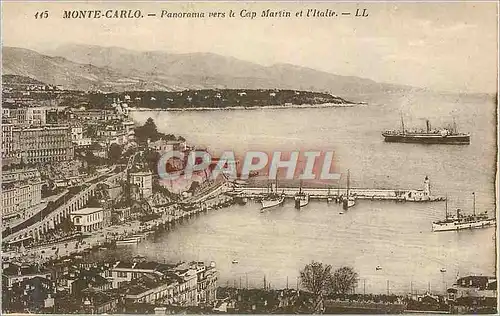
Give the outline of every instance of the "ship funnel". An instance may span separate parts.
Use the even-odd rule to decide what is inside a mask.
[[[430,124],[429,120],[426,120],[426,125],[427,133],[431,132],[430,131]]]

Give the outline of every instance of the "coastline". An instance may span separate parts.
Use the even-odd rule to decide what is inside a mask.
[[[172,229],[185,219],[211,211],[226,207],[235,203],[233,197],[226,196],[222,197],[218,196],[204,200],[203,204],[191,210],[182,210],[178,209],[173,215],[166,211],[156,213],[161,217],[143,222],[136,220],[106,227],[98,231],[94,231],[94,234],[76,238],[58,240],[26,248],[23,252],[15,251],[6,251],[1,254],[10,260],[18,261],[24,264],[36,261],[45,264],[70,258],[76,256],[81,256],[101,248],[117,247],[116,242],[125,239],[132,237],[138,234],[143,234],[137,242],[137,244],[145,240],[148,234]],[[38,252],[42,253],[38,258]]]
[[[359,106],[367,106],[367,103],[344,103],[340,104],[328,103],[324,103],[320,104],[283,105],[259,106],[254,106],[250,107],[236,106],[220,108],[208,107],[184,108],[144,108],[140,107],[134,108],[129,108],[129,111],[137,112],[156,111],[173,111],[177,112],[188,111],[221,111],[228,110],[226,111],[237,110],[250,110],[273,109],[289,109],[318,108],[341,108]]]

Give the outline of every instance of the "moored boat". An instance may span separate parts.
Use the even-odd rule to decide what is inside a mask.
[[[285,195],[284,193],[280,194],[276,193],[278,192],[278,183],[277,174],[276,176],[275,185],[273,189],[272,183],[268,188],[268,192],[267,195],[262,198],[261,203],[262,204],[261,211],[262,212],[267,209],[277,206],[279,206],[283,205],[285,199]]]
[[[280,194],[271,194],[266,197],[264,197],[261,201],[262,206],[260,211],[277,206],[283,205],[285,197],[283,194],[279,195]]]
[[[352,207],[355,206],[356,202],[356,200],[354,196],[350,196],[348,197],[344,197],[343,202],[343,209],[346,210],[347,210]]]
[[[295,208],[298,209],[299,209],[308,205],[309,203],[309,195],[304,193],[302,190],[302,181],[300,184],[299,192],[295,195],[294,199],[295,203]]]
[[[297,194],[295,197],[295,208],[298,209],[299,209],[308,205],[309,203],[309,195],[305,194],[301,193],[303,194]]]
[[[346,210],[347,210],[351,207],[353,207],[356,203],[356,197],[352,195],[350,195],[350,172],[348,169],[347,182],[347,186],[346,195],[342,200],[343,209]]]

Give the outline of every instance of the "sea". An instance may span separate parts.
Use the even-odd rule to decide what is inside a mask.
[[[460,277],[470,275],[496,275],[495,228],[446,232],[431,232],[432,222],[445,217],[445,202],[420,203],[360,200],[354,207],[341,215],[341,205],[315,201],[299,211],[295,210],[291,201],[280,207],[261,213],[259,203],[251,201],[243,206],[237,205],[209,212],[191,219],[138,245],[112,250],[104,255],[125,259],[139,253],[151,260],[169,262],[195,260],[215,263],[219,272],[219,286],[263,287],[264,278],[273,288],[300,287],[299,272],[308,262],[317,261],[330,265],[335,269],[349,265],[359,274],[357,293],[392,293],[396,294],[433,292],[442,293]],[[426,176],[430,178],[432,195],[448,196],[448,211],[459,209],[472,214],[474,191],[476,212],[496,213],[495,187],[497,143],[496,136],[496,104],[493,96],[476,94],[439,94],[420,90],[419,92],[355,96],[368,104],[349,107],[196,111],[133,111],[133,120],[142,125],[149,117],[153,118],[161,132],[183,136],[191,144],[207,148],[213,155],[228,150],[243,154],[247,151],[334,151],[334,168],[343,174],[340,182],[331,186],[345,186],[346,170],[350,171],[350,187],[420,189]],[[401,129],[401,116],[406,128],[424,129],[427,118],[433,128],[455,124],[460,132],[471,132],[471,144],[467,146],[385,143],[380,133],[385,129]]]

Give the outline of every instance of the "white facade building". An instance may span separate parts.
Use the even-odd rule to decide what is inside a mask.
[[[104,216],[104,212],[102,208],[84,208],[70,213],[70,218],[72,223],[77,227],[78,231],[83,232],[89,232],[97,230],[103,228]]]

